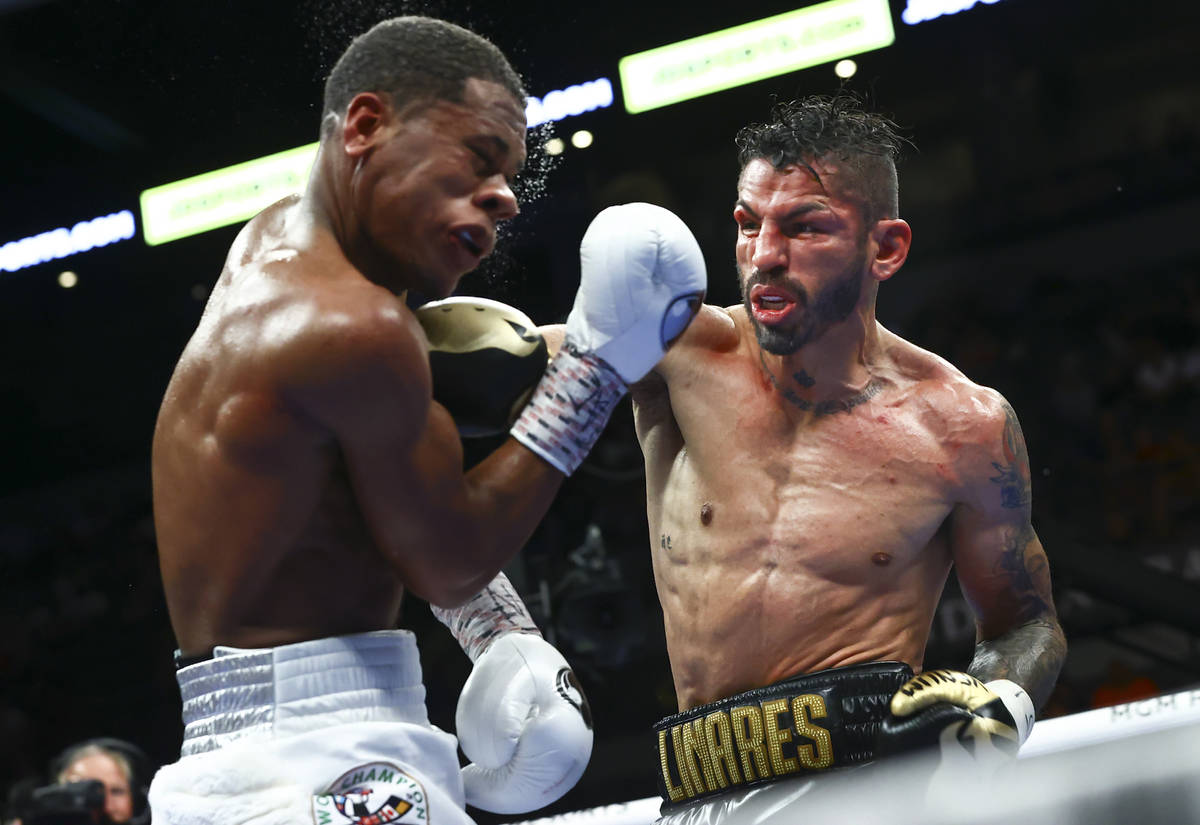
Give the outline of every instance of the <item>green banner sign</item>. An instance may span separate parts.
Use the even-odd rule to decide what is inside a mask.
[[[641,112],[890,45],[895,39],[888,0],[831,0],[819,4],[624,57],[618,62],[625,107],[630,114]]]

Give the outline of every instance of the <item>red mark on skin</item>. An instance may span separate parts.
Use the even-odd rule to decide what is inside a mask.
[[[892,557],[891,555],[885,552],[878,552],[873,554],[871,558],[872,563],[881,567],[890,564]]]
[[[890,476],[888,479],[889,483],[894,484],[898,481],[897,480],[894,476]]]
[[[883,424],[888,424],[889,420],[886,416],[881,415],[876,418],[876,422]]]

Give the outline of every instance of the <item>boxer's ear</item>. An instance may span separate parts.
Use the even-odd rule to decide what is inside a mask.
[[[879,282],[887,280],[899,270],[905,261],[911,244],[912,236],[911,227],[901,218],[879,220],[870,232],[870,249],[874,251],[871,260],[871,274]]]
[[[359,157],[376,145],[390,133],[388,129],[392,116],[392,107],[384,96],[375,92],[360,92],[348,104],[342,123],[342,143],[346,154],[353,158]]]

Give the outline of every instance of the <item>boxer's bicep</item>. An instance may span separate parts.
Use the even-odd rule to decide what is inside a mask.
[[[454,564],[445,564],[447,544],[469,524],[460,517],[466,506],[462,444],[447,410],[432,400],[432,381],[423,338],[414,321],[404,317],[365,318],[334,335],[312,334],[303,371],[292,383],[292,395],[310,416],[332,433],[344,461],[354,496],[373,542],[411,590],[425,598],[439,598],[443,580],[455,576]]]
[[[1015,627],[1055,615],[1047,557],[1031,522],[1031,497],[1029,463],[1024,440],[1015,412],[998,395],[990,414],[980,422],[981,438],[964,468],[965,496],[952,513],[951,548],[959,582],[977,617],[979,639],[993,639]]]

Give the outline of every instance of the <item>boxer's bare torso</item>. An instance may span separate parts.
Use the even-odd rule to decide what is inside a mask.
[[[316,379],[335,326],[361,324],[380,314],[398,318],[407,313],[397,298],[354,272],[332,241],[306,232],[305,249],[287,239],[297,206],[284,201],[253,220],[235,243],[196,331],[186,347],[167,390],[154,439],[154,494],[163,579],[179,643],[185,653],[200,654],[218,643],[249,648],[394,626],[403,590],[399,575],[383,562],[351,492],[345,461],[331,429],[304,409],[305,383]]]
[[[524,109],[510,91],[495,82],[469,78],[461,102],[435,101],[394,108],[385,94],[362,92],[326,127],[306,192],[272,206],[249,222],[236,239],[195,333],[182,355],[164,398],[155,433],[152,463],[156,530],[166,597],[178,643],[184,655],[206,655],[214,645],[258,647],[395,627],[402,594],[408,590],[441,607],[453,606],[476,594],[528,539],[561,484],[562,474],[511,439],[465,473],[458,431],[445,408],[433,401],[427,339],[402,296],[411,287],[430,297],[445,295],[493,249],[497,224],[517,214],[517,203],[508,183],[524,162]]]
[[[1013,583],[992,570],[1005,551],[1020,557],[1026,550],[1011,527],[991,522],[1001,461],[1017,489],[1028,482],[1023,449],[1005,457],[1004,440],[1020,433],[1005,401],[994,391],[974,384],[948,363],[879,327],[863,384],[825,405],[803,403],[787,379],[769,375],[745,310],[706,307],[656,372],[634,388],[637,431],[645,454],[652,553],[679,706],[684,709],[800,673],[866,661],[900,660],[920,669],[932,616],[953,561],[979,596],[976,608],[1008,620],[1021,611],[996,592]],[[975,568],[971,555],[980,543],[987,548],[978,561],[987,571]]]

